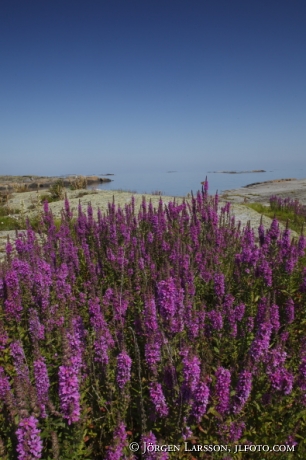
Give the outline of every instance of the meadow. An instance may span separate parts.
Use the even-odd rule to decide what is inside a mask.
[[[306,458],[306,237],[291,240],[289,227],[281,233],[276,218],[269,229],[240,228],[231,216],[229,202],[219,210],[218,195],[210,196],[206,181],[201,191],[187,201],[164,205],[161,196],[158,208],[143,200],[140,210],[136,209],[133,201],[121,209],[110,203],[106,213],[94,216],[90,205],[74,216],[66,199],[60,222],[55,221],[46,201],[39,228],[39,243],[29,221],[26,235],[6,245],[6,258],[0,267],[0,457],[5,460],[135,459],[142,458],[152,460],[210,458],[228,460],[233,459]],[[227,451],[196,451],[193,446],[227,446]],[[146,448],[154,446],[181,446],[178,451]],[[254,445],[269,446],[270,451],[251,451]],[[246,452],[239,451],[238,445],[246,446]]]

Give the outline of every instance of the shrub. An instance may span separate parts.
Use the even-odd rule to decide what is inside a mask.
[[[78,176],[72,181],[70,186],[71,190],[87,189],[87,178],[84,176]]]
[[[52,199],[55,200],[59,200],[64,198],[64,182],[62,179],[58,179],[51,185],[49,189],[51,196]]]

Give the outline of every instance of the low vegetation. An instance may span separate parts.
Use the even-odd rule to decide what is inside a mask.
[[[284,224],[288,224],[289,228],[299,233],[306,228],[306,207],[297,200],[293,200],[289,198],[282,199],[281,197],[271,196],[269,206],[265,206],[260,203],[248,203],[244,205],[252,209],[253,209],[259,213],[268,217],[273,218],[275,217],[278,221]]]

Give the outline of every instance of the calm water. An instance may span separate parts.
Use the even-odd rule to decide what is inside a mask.
[[[283,178],[294,178],[299,179],[306,178],[306,166],[305,169],[280,169],[268,170],[264,173],[248,173],[238,174],[210,173],[204,170],[202,171],[186,172],[182,171],[157,173],[144,172],[138,173],[119,173],[109,177],[114,181],[109,183],[101,184],[97,188],[109,190],[116,190],[120,189],[130,191],[137,193],[151,193],[157,191],[161,191],[164,195],[173,196],[186,196],[191,190],[195,192],[201,188],[201,182],[205,180],[207,174],[209,185],[209,191],[212,195],[218,190],[220,194],[225,190],[238,188],[251,183]]]

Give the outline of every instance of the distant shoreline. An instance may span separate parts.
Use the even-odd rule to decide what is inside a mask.
[[[254,173],[264,173],[268,171],[264,170],[251,170],[235,171],[237,170],[232,171],[228,171],[224,170],[225,171],[210,171],[207,173],[216,173],[233,174],[237,174]]]
[[[24,175],[20,176],[6,175],[0,175],[0,191],[12,191],[18,188],[23,188],[29,191],[39,189],[48,188],[59,180],[63,182],[64,187],[68,187],[78,178],[82,178],[86,179],[87,185],[92,185],[94,184],[111,182],[114,180],[107,177],[96,176],[94,175],[88,176],[76,175],[54,176],[46,176]],[[114,175],[109,173],[104,176]]]

